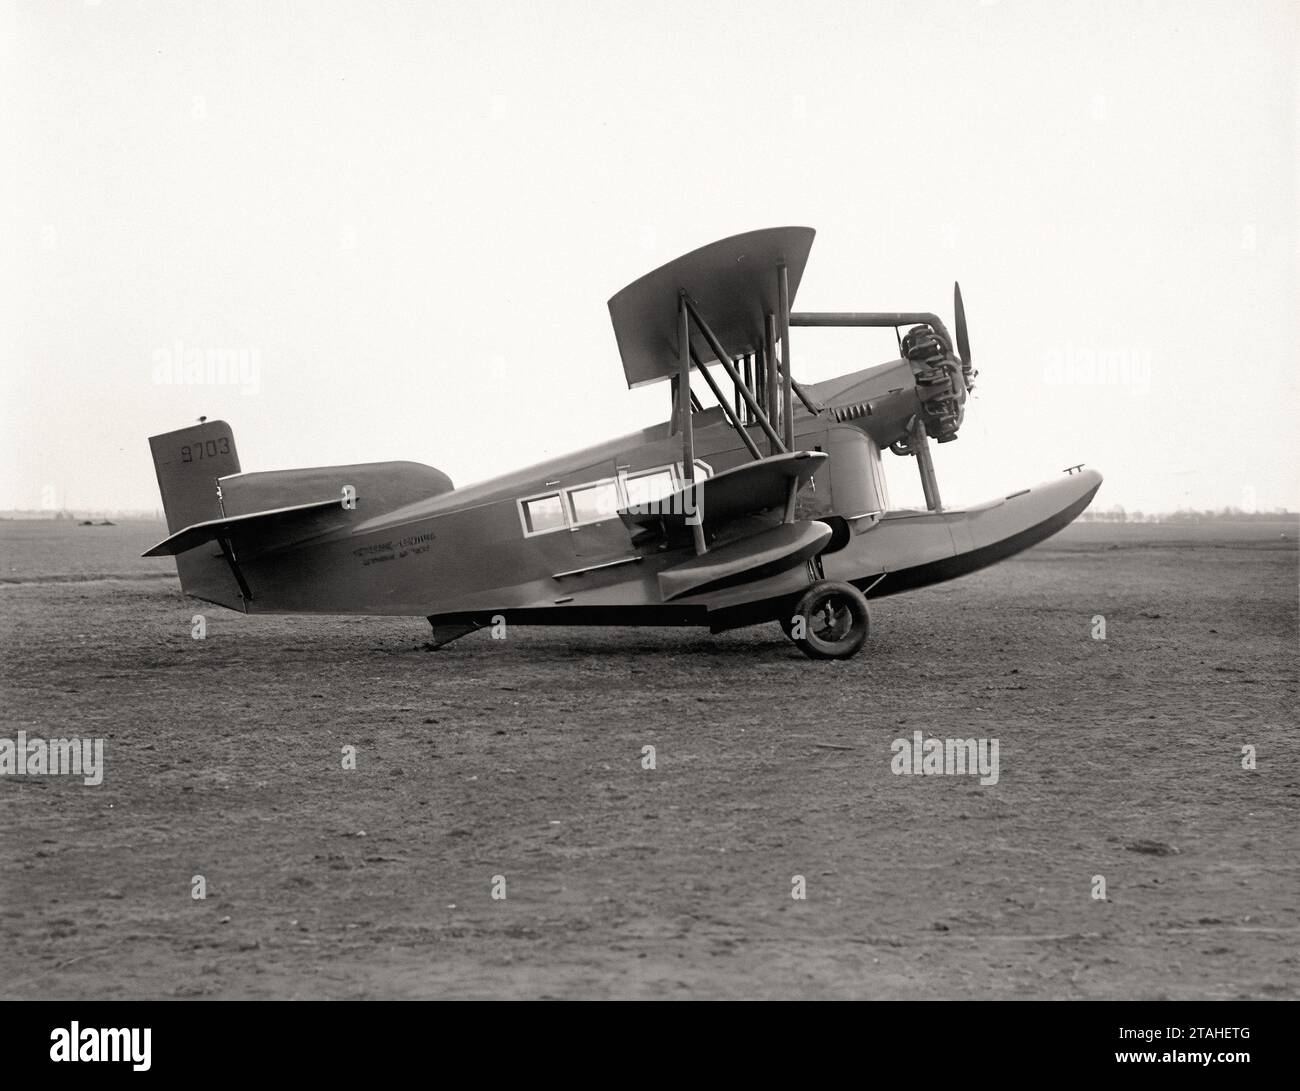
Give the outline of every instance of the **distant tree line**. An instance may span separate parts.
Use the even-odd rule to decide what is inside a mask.
[[[1232,506],[1215,509],[1198,509],[1181,508],[1173,512],[1159,512],[1147,513],[1140,510],[1127,511],[1122,505],[1112,505],[1107,508],[1087,510],[1078,517],[1081,522],[1120,523],[1158,523],[1185,524],[1212,521],[1254,521],[1269,522],[1298,519],[1300,515],[1282,508],[1249,511]]]

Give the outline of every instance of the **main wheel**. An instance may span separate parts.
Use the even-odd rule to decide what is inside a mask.
[[[866,597],[852,584],[835,581],[820,581],[813,584],[800,600],[791,619],[782,623],[782,627],[804,653],[813,659],[848,659],[860,650],[869,633],[869,612]],[[801,626],[804,635],[797,635]]]

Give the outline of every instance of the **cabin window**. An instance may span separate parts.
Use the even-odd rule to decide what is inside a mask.
[[[569,500],[571,517],[574,525],[578,525],[603,521],[616,515],[621,506],[619,493],[616,480],[610,479],[587,485],[583,485],[567,490],[566,494]]]
[[[558,492],[520,501],[520,507],[525,534],[530,535],[539,534],[564,529],[567,525],[563,506]]]
[[[664,468],[624,476],[624,485],[628,507],[637,507],[670,495],[676,491],[676,483],[673,473],[670,469]]]
[[[694,478],[698,482],[712,477],[714,472],[711,466],[707,463],[698,459],[693,464],[695,469]],[[677,463],[674,468],[684,481],[684,469],[682,463]]]
[[[618,477],[580,484],[563,490],[518,500],[521,523],[526,537],[605,521],[616,516],[620,509],[650,504],[674,494],[681,486],[680,465],[668,465],[630,473],[620,470]],[[707,463],[696,461],[696,480],[712,476],[712,469]]]

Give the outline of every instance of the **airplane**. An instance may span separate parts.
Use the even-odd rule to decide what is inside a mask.
[[[1097,471],[1074,465],[1056,480],[964,509],[942,505],[930,444],[956,440],[975,378],[960,287],[954,286],[955,340],[937,314],[925,312],[792,312],[814,236],[811,227],[778,227],[744,233],[701,247],[635,280],[607,302],[628,388],[667,382],[672,411],[668,421],[504,476],[460,488],[435,467],[405,461],[242,473],[230,425],[208,421],[149,438],[170,536],[143,555],[174,556],[185,595],[246,613],[405,615],[428,618],[433,649],[487,626],[532,625],[706,626],[714,633],[774,620],[810,659],[839,660],[858,654],[871,630],[868,601],[959,577],[1016,554],[1064,528],[1088,506],[1103,480]],[[821,382],[802,385],[792,376],[792,327],[894,328],[898,358]],[[884,472],[885,451],[916,463],[926,510],[891,508]],[[717,403],[706,408],[692,382],[696,377]]]

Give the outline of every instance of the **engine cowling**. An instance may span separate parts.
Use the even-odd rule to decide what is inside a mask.
[[[902,341],[902,354],[912,367],[920,409],[920,415],[929,436],[942,444],[955,439],[963,418],[969,383],[965,367],[935,330],[926,324],[911,328]]]

